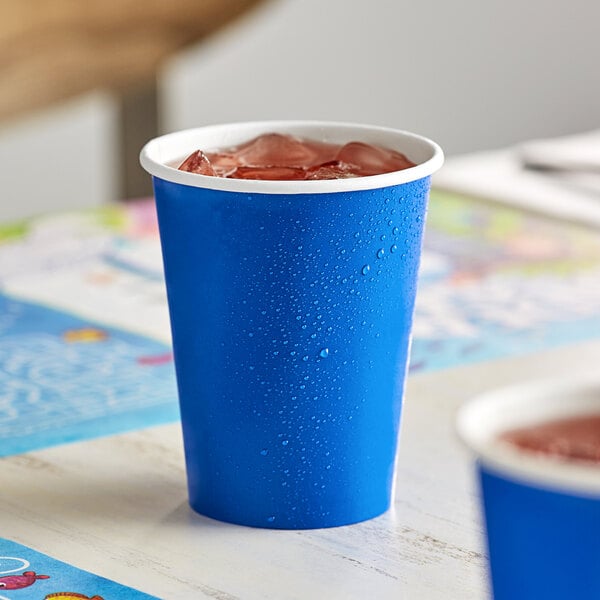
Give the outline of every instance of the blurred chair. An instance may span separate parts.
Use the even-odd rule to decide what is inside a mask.
[[[138,166],[138,154],[143,143],[158,134],[157,70],[164,59],[186,46],[198,42],[263,0],[0,0],[0,120],[21,116],[95,89],[110,89],[118,95],[120,110],[120,146],[118,150],[123,166],[120,197],[127,198],[148,194],[150,190],[149,178]]]

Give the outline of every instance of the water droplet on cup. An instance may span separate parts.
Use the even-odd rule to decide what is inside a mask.
[[[361,271],[362,275],[364,275],[366,276],[369,272],[371,268],[370,265],[367,264],[363,266]]]
[[[324,348],[320,350],[319,356],[322,358],[327,358],[329,355],[329,350],[328,348]]]
[[[386,251],[382,248],[381,248],[377,251],[376,255],[378,259],[380,259],[384,256],[385,252]]]

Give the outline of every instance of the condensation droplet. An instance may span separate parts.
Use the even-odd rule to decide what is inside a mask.
[[[260,452],[261,456],[267,456],[268,454],[268,449],[262,449]]]
[[[363,266],[361,271],[362,275],[364,275],[366,276],[369,272],[371,268],[370,265],[367,264]]]
[[[397,226],[393,228],[392,232],[394,235],[398,235],[399,231],[400,231],[398,226],[397,228]]]
[[[320,350],[319,356],[322,358],[327,358],[329,355],[329,350],[328,348],[324,348]]]
[[[284,440],[281,442],[283,446],[287,446],[289,444],[289,440]]]
[[[267,520],[269,523],[273,523],[275,520],[275,516],[269,516],[267,519]]]
[[[396,252],[398,248],[396,244],[393,244],[390,248],[390,252],[392,253]]]
[[[378,259],[380,259],[384,256],[385,252],[386,251],[382,248],[381,248],[377,251],[376,255]]]

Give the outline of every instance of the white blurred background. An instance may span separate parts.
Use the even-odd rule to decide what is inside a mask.
[[[357,121],[409,129],[436,139],[450,155],[510,145],[523,140],[574,133],[600,127],[600,34],[600,3],[583,0],[536,0],[438,1],[374,0],[358,2],[346,0],[271,0],[210,38],[164,63],[159,74],[160,121],[162,132],[210,123],[252,119],[311,118]],[[4,193],[0,201],[0,221],[61,208],[91,206],[118,199],[118,162],[115,151],[117,121],[115,102],[108,92],[97,91],[53,108],[0,125],[0,157]]]

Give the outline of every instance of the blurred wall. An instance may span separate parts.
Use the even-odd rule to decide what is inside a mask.
[[[523,139],[574,132],[600,126],[600,35],[600,3],[587,0],[486,0],[418,0],[372,0],[365,2],[342,0],[278,0],[241,29],[233,29],[209,45],[196,48],[174,60],[164,77],[165,128],[171,130],[206,123],[244,119],[299,118],[303,117],[361,121],[410,129],[435,138],[449,154],[503,146]]]
[[[208,42],[182,54],[165,66],[160,78],[164,131],[211,123],[246,119],[315,118],[360,121],[410,129],[437,139],[449,154],[503,146],[525,139],[569,133],[600,127],[600,36],[596,33],[600,17],[600,3],[583,0],[527,0],[456,0],[450,3],[439,0],[372,0],[365,2],[342,0],[274,0]],[[94,95],[33,120],[0,127],[0,156],[5,193],[0,202],[0,219],[74,205],[93,205],[115,198],[114,142],[115,108],[103,95]],[[60,161],[45,163],[46,156],[60,157]],[[32,174],[32,156],[38,165]]]
[[[114,149],[117,142],[117,110],[113,99],[106,93],[92,93],[29,118],[21,118],[14,122],[0,124],[0,179],[2,186],[0,194],[0,222],[17,219],[53,210],[95,206],[115,198],[118,187],[117,168]]]

